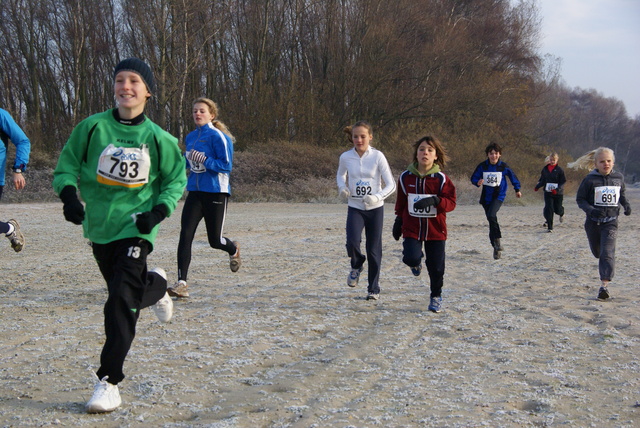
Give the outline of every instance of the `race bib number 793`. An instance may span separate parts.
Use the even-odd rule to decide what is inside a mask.
[[[112,143],[104,149],[100,156],[97,171],[97,181],[103,184],[115,186],[121,186],[131,188],[141,187],[149,181],[150,160],[149,150],[147,145],[143,145],[139,148],[131,148],[115,147]]]

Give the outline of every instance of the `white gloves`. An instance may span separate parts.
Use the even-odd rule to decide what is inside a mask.
[[[204,164],[205,160],[207,159],[206,155],[202,152],[196,151],[197,150],[192,150],[187,153],[187,157],[190,161],[195,162],[200,164]]]
[[[380,198],[378,196],[374,195],[366,195],[365,197],[364,195],[363,201],[365,205],[373,205],[377,204],[380,200]]]
[[[348,200],[349,195],[350,197],[350,192],[346,187],[342,187],[344,188],[340,189],[339,194],[340,198],[344,201]]]

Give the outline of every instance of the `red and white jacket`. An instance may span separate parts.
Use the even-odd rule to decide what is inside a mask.
[[[450,178],[441,172],[420,176],[415,174],[409,170],[405,170],[400,176],[398,182],[398,191],[395,209],[396,216],[401,216],[403,220],[402,227],[402,233],[405,238],[411,238],[423,241],[430,240],[447,240],[446,213],[454,210],[456,203],[456,189]],[[429,218],[412,216],[409,212],[409,194],[425,194],[436,195],[441,199],[437,207],[437,216]]]

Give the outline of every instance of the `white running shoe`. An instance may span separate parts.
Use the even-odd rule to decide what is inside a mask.
[[[173,302],[167,291],[162,298],[153,306],[154,311],[157,317],[160,322],[167,322],[171,320],[173,313]],[[166,272],[161,268],[154,268],[149,271],[149,273],[155,273],[162,277],[166,282]]]
[[[85,407],[88,413],[100,413],[111,412],[121,405],[121,398],[119,393],[118,386],[107,382],[108,376],[105,376],[103,379],[98,381],[94,387],[93,395],[87,403]]]

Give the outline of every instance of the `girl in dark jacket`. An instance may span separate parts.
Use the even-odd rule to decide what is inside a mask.
[[[545,220],[545,225],[550,233],[553,231],[554,214],[559,215],[560,222],[562,222],[564,213],[563,200],[563,191],[566,180],[565,174],[563,170],[558,164],[559,156],[554,152],[547,157],[547,165],[542,169],[540,179],[533,190],[537,191],[544,186],[544,206],[543,213]]]
[[[577,169],[581,167],[595,167],[581,182],[576,197],[577,204],[586,214],[585,229],[592,254],[599,260],[599,272],[601,284],[597,298],[602,301],[609,298],[608,286],[614,275],[615,263],[615,249],[620,208],[622,206],[627,217],[631,214],[631,206],[625,195],[625,186],[622,174],[613,170],[615,159],[613,150],[601,147],[584,155],[567,166]]]
[[[398,194],[395,207],[396,218],[393,228],[393,237],[397,240],[403,235],[403,262],[411,268],[412,273],[416,276],[420,275],[423,255],[430,279],[430,303],[428,309],[433,312],[440,312],[442,299],[441,295],[445,266],[445,242],[447,237],[446,214],[456,207],[456,190],[452,181],[441,170],[449,160],[439,140],[433,136],[428,135],[415,142],[413,162],[400,176],[398,182]]]

